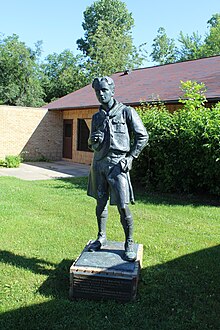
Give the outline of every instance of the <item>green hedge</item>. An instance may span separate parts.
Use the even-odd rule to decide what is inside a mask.
[[[138,160],[134,162],[133,175],[146,186],[162,191],[171,192],[183,192],[192,193],[199,192],[220,195],[220,102],[214,108],[206,108],[202,106],[196,109],[183,109],[170,113],[163,104],[143,106],[138,111],[149,133],[149,144],[143,151]]]

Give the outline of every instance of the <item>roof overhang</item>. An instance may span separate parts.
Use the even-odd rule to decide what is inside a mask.
[[[99,107],[99,105],[87,105],[85,106],[70,107],[54,108],[48,108],[49,111],[66,111],[83,110],[94,109],[98,109]],[[124,104],[128,106],[136,107],[140,106],[144,104],[155,104],[158,102],[154,100],[147,101],[145,100],[146,101],[141,101],[127,104],[125,101]],[[160,101],[160,103],[162,103],[166,105],[171,104],[180,104],[180,103],[178,99],[176,100],[170,100]],[[211,98],[207,98],[207,102],[211,103],[215,103],[220,102],[220,97],[213,97]]]

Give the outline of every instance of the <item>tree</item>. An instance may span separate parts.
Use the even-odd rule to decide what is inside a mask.
[[[106,22],[106,28],[108,23],[114,23],[115,28],[120,30],[125,33],[129,32],[134,25],[134,21],[131,13],[129,13],[126,7],[125,3],[119,0],[99,0],[94,2],[91,6],[87,7],[84,13],[84,21],[82,24],[82,26],[85,31],[84,39],[82,38],[77,40],[78,48],[85,54],[89,57],[91,47],[95,45],[91,40],[91,38],[96,32],[99,26],[100,22]]]
[[[186,35],[185,37],[184,35],[182,31],[181,30],[179,37],[178,41],[179,41],[181,46],[180,47],[177,52],[178,54],[178,61],[183,62],[181,61],[196,59],[202,57],[203,57],[203,53],[202,49],[203,47],[203,43],[201,35],[198,34],[198,32],[193,32],[192,36]]]
[[[168,38],[164,28],[160,27],[157,32],[159,32],[158,33],[157,37],[153,40],[153,45],[152,43],[153,52],[149,55],[152,57],[153,61],[157,62],[160,64],[164,64],[171,63],[175,62],[176,58],[176,48],[174,39],[172,39]]]
[[[46,96],[45,101],[50,103],[50,101],[61,97],[82,87],[86,85],[89,81],[84,68],[83,67],[83,57],[79,55],[75,56],[70,50],[65,50],[59,54],[55,53],[48,55],[42,65],[42,70],[43,74],[42,85],[44,89]]]
[[[206,56],[211,56],[220,55],[220,14],[214,14],[208,22],[207,23],[209,27],[210,25],[210,30],[206,37],[204,41],[203,52]]]
[[[110,75],[118,71],[122,71],[128,68],[132,68],[139,65],[142,61],[138,55],[136,48],[132,45],[132,41],[130,36],[122,34],[120,29],[116,28],[111,22],[106,22],[100,21],[97,29],[94,35],[90,39],[92,43],[96,45],[95,48],[91,46],[88,50],[89,50],[90,57],[87,64],[87,67],[89,70],[93,79],[96,76],[106,75]],[[136,58],[133,54],[137,54]]]
[[[152,59],[160,64],[164,64],[168,63],[179,62],[211,56],[220,55],[220,14],[214,14],[211,18],[207,23],[210,28],[204,39],[198,32],[193,32],[191,36],[189,35],[184,35],[182,31],[180,33],[178,39],[179,47],[175,46],[175,40],[167,37],[164,27],[159,27],[157,37],[153,41],[155,42],[152,44],[153,50],[151,54]]]
[[[0,40],[0,100],[1,104],[27,106],[40,106],[44,104],[43,97],[43,90],[40,83],[39,68],[37,61],[37,59],[40,53],[41,43],[40,41],[35,45],[36,49],[34,50],[27,47],[23,42],[19,41],[19,37],[14,34],[5,38],[1,37]]]
[[[78,49],[82,51],[88,58],[88,66],[92,73],[92,74],[111,74],[114,72],[119,71],[139,65],[142,61],[139,51],[134,46],[132,41],[131,30],[134,24],[132,14],[128,12],[125,3],[119,0],[97,0],[89,8],[88,6],[84,14],[84,21],[82,25],[85,32],[84,39],[82,38],[77,40]],[[134,55],[136,55],[136,61],[131,61],[134,59]]]
[[[195,32],[190,36],[186,35],[185,37],[181,31],[180,33],[179,42],[181,43],[181,47],[178,52],[179,56],[178,61],[181,61],[205,57],[219,55],[220,53],[220,14],[214,14],[207,23],[210,29],[206,36],[204,40],[203,40],[202,36]]]

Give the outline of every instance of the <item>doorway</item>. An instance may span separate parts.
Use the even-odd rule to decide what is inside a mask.
[[[73,159],[72,158],[72,148],[73,130],[73,120],[64,120],[63,123],[63,158]]]

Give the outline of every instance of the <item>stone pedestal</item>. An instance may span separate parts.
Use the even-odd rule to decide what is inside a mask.
[[[135,244],[134,247],[137,254],[137,260],[134,262],[129,262],[123,259],[124,257],[124,243],[108,241],[106,245],[101,250],[94,252],[89,252],[88,249],[92,242],[90,240],[78,258],[70,268],[70,298],[72,299],[76,298],[97,299],[114,299],[118,301],[128,301],[136,299],[138,281],[140,270],[142,264],[143,248],[143,244]]]

